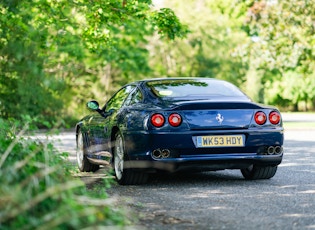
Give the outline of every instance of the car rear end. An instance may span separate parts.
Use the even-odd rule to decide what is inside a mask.
[[[236,87],[226,82],[213,79],[184,79],[172,80],[148,82],[147,86],[155,99],[154,103],[144,119],[144,131],[129,133],[128,138],[128,143],[132,143],[132,147],[128,150],[131,160],[151,162],[152,167],[161,168],[165,165],[172,165],[172,171],[187,169],[213,170],[228,169],[244,169],[251,165],[270,166],[275,166],[281,163],[283,155],[283,130],[280,112],[275,107],[269,107],[254,103]]]
[[[150,147],[151,151],[148,157],[155,161],[172,163],[176,164],[178,169],[191,166],[204,168],[206,166],[211,170],[230,168],[243,168],[251,164],[268,165],[276,165],[280,164],[283,154],[283,130],[280,113],[276,109],[270,108],[251,108],[253,104],[248,104],[248,108],[238,109],[229,109],[230,102],[225,104],[226,109],[205,109],[206,106],[215,106],[215,104],[204,103],[204,109],[184,109],[178,108],[174,111],[168,111],[153,113],[148,121],[148,131]],[[244,103],[237,105],[245,107]],[[236,106],[235,102],[231,106]]]

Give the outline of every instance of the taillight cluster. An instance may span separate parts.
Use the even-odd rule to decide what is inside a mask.
[[[152,125],[156,127],[160,127],[164,125],[165,121],[165,119],[163,115],[161,114],[153,114],[151,117],[151,121]]]
[[[151,124],[156,127],[162,127],[165,123],[166,119],[165,118],[162,114],[156,113],[151,116]],[[168,120],[167,118],[169,124],[174,127],[178,127],[182,122],[182,118],[179,114],[175,113],[173,113],[168,116]]]
[[[268,118],[271,124],[275,125],[279,124],[281,120],[281,116],[279,112],[275,111],[270,112],[268,117],[264,112],[261,111],[259,111],[255,113],[254,118],[255,122],[259,125],[262,125],[266,123],[266,122]]]

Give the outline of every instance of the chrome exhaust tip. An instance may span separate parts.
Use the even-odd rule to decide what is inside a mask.
[[[281,154],[283,150],[282,146],[276,146],[275,149],[275,154]]]
[[[274,154],[275,152],[275,147],[271,146],[269,148],[268,146],[267,154],[270,155]]]
[[[154,151],[153,149],[152,156],[153,158],[158,159],[162,158],[162,153],[160,149],[155,149]]]
[[[161,154],[163,158],[167,158],[170,157],[170,150],[166,149],[163,149],[161,152]]]

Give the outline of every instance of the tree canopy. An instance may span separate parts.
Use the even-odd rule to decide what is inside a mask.
[[[299,102],[304,102],[304,105],[315,104],[315,77],[313,72],[315,65],[315,52],[314,48],[315,40],[315,0],[306,0],[288,1],[281,0],[277,1],[254,1],[248,11],[247,20],[244,28],[252,40],[244,45],[242,48],[243,57],[246,61],[251,63],[255,69],[262,71],[262,84],[269,87],[265,92],[268,96],[268,102],[287,106],[292,104],[297,111]]]
[[[173,1],[159,1],[156,7],[151,0],[101,0],[97,1],[75,0],[2,0],[0,6],[0,116],[7,118],[35,117],[44,121],[54,121],[61,117],[71,117],[77,119],[82,113],[87,98],[98,98],[104,102],[113,91],[127,82],[139,79],[166,76],[187,76],[210,77],[225,79],[237,85],[256,101],[274,104],[285,110],[306,110],[315,108],[315,78],[313,73],[314,65],[314,34],[315,0],[281,1],[225,0]]]
[[[94,96],[92,85],[97,81],[101,91],[109,90],[109,83],[117,81],[121,84],[138,75],[142,75],[149,72],[149,68],[147,64],[148,52],[145,45],[149,36],[156,32],[163,38],[172,39],[185,36],[187,30],[185,26],[181,24],[172,10],[166,8],[155,10],[151,8],[151,1],[117,1],[111,0],[89,1],[82,0],[75,1],[61,0],[57,1],[45,0],[33,0],[11,1],[1,1],[0,8],[0,65],[1,69],[0,92],[0,114],[4,117],[19,117],[24,114],[46,118],[56,117],[59,113],[70,105],[73,99],[80,103],[82,98]]]

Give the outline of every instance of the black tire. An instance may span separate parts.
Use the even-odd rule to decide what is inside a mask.
[[[148,174],[146,173],[134,171],[133,169],[129,168],[125,168],[125,162],[127,158],[124,147],[124,143],[122,135],[118,132],[115,136],[113,152],[114,157],[113,160],[113,166],[117,182],[121,185],[134,185],[143,184],[147,182],[148,178]]]
[[[248,180],[266,179],[270,179],[271,178],[275,175],[277,170],[277,166],[261,166],[253,165],[245,169],[241,169],[241,172],[244,178]]]
[[[99,165],[97,165],[90,163],[86,156],[85,151],[85,144],[83,138],[83,134],[79,129],[78,131],[76,141],[76,146],[77,144],[76,151],[76,155],[77,163],[78,167],[81,172],[94,172],[98,170],[99,169]]]

